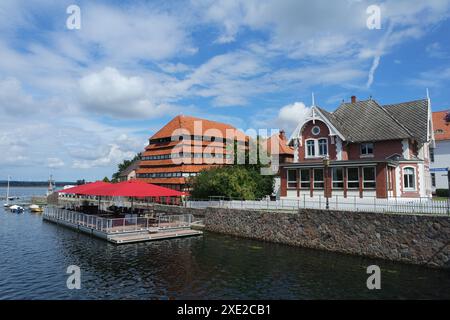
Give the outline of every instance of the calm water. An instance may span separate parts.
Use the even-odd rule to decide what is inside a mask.
[[[431,269],[382,261],[266,243],[207,233],[200,237],[116,246],[95,238],[42,221],[41,216],[28,213],[19,215],[6,212],[0,207],[0,299],[263,299],[325,299],[354,298],[358,299],[391,298],[395,299],[416,298],[421,299],[450,298],[450,273]],[[366,287],[366,267],[372,264],[378,264],[382,270],[382,290],[370,292]],[[82,289],[69,291],[66,286],[66,268],[70,265],[78,265],[82,271]],[[13,190],[14,194],[44,194],[46,189],[21,188]]]

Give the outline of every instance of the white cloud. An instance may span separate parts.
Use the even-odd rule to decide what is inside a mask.
[[[129,61],[133,59],[158,60],[169,58],[177,54],[191,54],[197,50],[190,44],[189,35],[183,25],[182,17],[147,6],[134,5],[115,8],[110,6],[90,4],[82,7],[82,29],[76,32],[80,40],[89,46],[96,46],[101,53],[116,61]]]
[[[89,110],[101,114],[124,118],[142,117],[153,118],[168,113],[174,108],[166,104],[157,104],[149,99],[151,99],[148,93],[144,79],[134,76],[127,77],[123,75],[115,68],[108,67],[97,73],[92,73],[82,78],[79,83],[80,87],[81,101]]]
[[[447,52],[443,49],[441,44],[437,42],[433,42],[427,46],[425,50],[429,57],[434,58],[440,58],[438,59],[446,58],[449,56]]]
[[[306,107],[303,102],[295,102],[295,103],[284,106],[280,109],[276,121],[280,128],[285,129],[288,133],[292,132],[295,128],[307,115],[311,108]]]
[[[51,157],[53,158],[47,158],[47,167],[53,169],[61,168],[64,167],[65,163],[61,159],[56,157]]]

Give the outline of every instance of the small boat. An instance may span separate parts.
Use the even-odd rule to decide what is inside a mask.
[[[33,204],[29,206],[30,211],[34,213],[41,213],[43,212],[43,208],[42,208],[38,205]]]
[[[24,212],[24,208],[20,206],[17,205],[13,205],[9,207],[9,210],[13,213],[17,213],[19,214]]]

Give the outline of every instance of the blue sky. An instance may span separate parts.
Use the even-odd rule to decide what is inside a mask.
[[[381,29],[368,30],[366,23],[369,16],[366,11],[373,2],[354,0],[330,1],[273,0],[173,1],[31,1],[1,0],[0,5],[0,171],[0,181],[9,175],[18,180],[43,180],[51,174],[58,180],[95,179],[111,176],[119,162],[143,150],[149,137],[174,116],[181,113],[226,122],[244,130],[282,128],[289,134],[311,104],[311,93],[314,92],[317,104],[331,111],[353,94],[363,100],[371,96],[382,104],[400,102],[424,98],[428,87],[434,111],[448,109],[450,105],[450,53],[449,48],[450,20],[450,0],[407,0],[377,1],[381,11]],[[81,30],[67,30],[67,6],[77,4],[81,11]]]

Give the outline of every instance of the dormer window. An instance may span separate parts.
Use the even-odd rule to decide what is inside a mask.
[[[374,144],[372,143],[362,143],[361,146],[360,152],[361,156],[373,156],[374,148]]]

